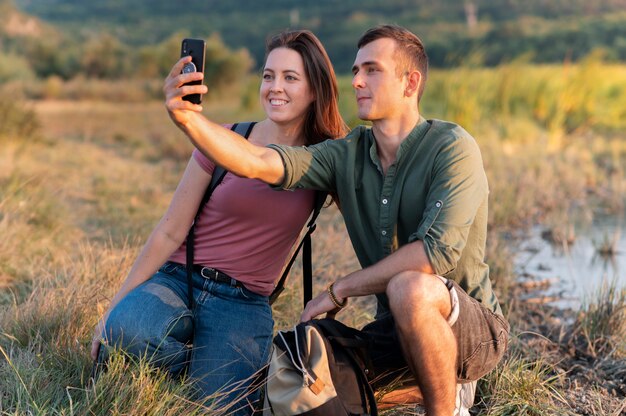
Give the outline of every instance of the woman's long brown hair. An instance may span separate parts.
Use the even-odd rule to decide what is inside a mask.
[[[314,144],[329,139],[341,138],[348,132],[348,128],[339,112],[338,105],[338,87],[334,69],[325,49],[317,37],[311,32],[307,30],[282,31],[269,39],[266,45],[266,57],[273,50],[281,47],[291,49],[299,53],[303,60],[307,78],[316,98],[308,112],[304,125],[304,133],[307,145]]]

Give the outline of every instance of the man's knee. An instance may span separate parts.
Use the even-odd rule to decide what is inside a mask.
[[[438,311],[443,316],[448,316],[451,310],[450,294],[446,286],[439,277],[425,273],[410,271],[400,273],[392,278],[387,286],[387,296],[389,299],[389,305],[396,321],[401,321],[405,319],[420,319],[421,316]]]
[[[387,287],[386,293],[389,299],[390,305],[392,309],[400,310],[409,308],[413,311],[417,311],[423,308],[429,308],[433,307],[441,309],[449,304],[449,293],[445,285],[437,276],[425,273],[414,271],[407,271],[398,274],[391,279]]]

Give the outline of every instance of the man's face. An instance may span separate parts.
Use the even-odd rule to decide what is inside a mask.
[[[359,119],[373,121],[393,118],[402,114],[405,109],[405,92],[406,76],[399,77],[396,70],[397,63],[395,58],[396,42],[389,38],[381,38],[367,44],[359,49],[352,69],[353,75],[352,85],[355,90]]]

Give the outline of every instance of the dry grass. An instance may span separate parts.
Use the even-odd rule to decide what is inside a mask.
[[[547,414],[621,415],[626,402],[626,368],[624,334],[626,306],[626,288],[618,289],[615,282],[605,286],[597,293],[590,295],[587,305],[578,311],[558,309],[548,304],[532,304],[515,301],[510,307],[509,318],[512,324],[512,333],[510,348],[503,362],[479,384],[483,401],[477,406],[481,414],[499,415],[506,414],[542,415]],[[526,290],[520,287],[517,291]]]
[[[0,136],[0,309],[0,415],[47,414],[57,415],[96,414],[146,414],[225,414],[224,407],[205,408],[186,399],[192,388],[187,382],[171,379],[141,363],[116,360],[108,374],[93,387],[86,384],[90,365],[88,350],[93,326],[129,268],[142,243],[167,206],[192,148],[168,119],[161,102],[146,102],[142,104],[59,101],[31,103],[42,125],[40,140],[30,140],[18,135]],[[491,188],[490,236],[487,256],[496,288],[513,327],[513,345],[507,358],[481,385],[482,402],[474,408],[482,414],[566,414],[617,415],[626,395],[623,389],[624,335],[624,291],[618,287],[592,298],[585,310],[568,315],[545,306],[520,304],[512,263],[515,251],[514,237],[521,229],[542,220],[552,227],[568,226],[573,210],[616,212],[623,208],[625,142],[582,131],[565,137],[557,151],[544,151],[555,135],[533,121],[521,118],[511,106],[507,123],[492,123],[480,114],[470,117],[482,148]],[[323,210],[314,239],[315,293],[323,289],[329,282],[359,267],[336,208]],[[292,326],[301,312],[300,264],[295,264],[286,290],[273,309],[278,328]],[[222,122],[258,118],[258,108],[251,104],[247,113],[239,113],[238,102],[209,104],[205,110]],[[373,317],[373,298],[355,300],[339,319],[357,327]],[[506,96],[515,97],[518,91],[509,90]],[[606,383],[591,374],[601,374]]]

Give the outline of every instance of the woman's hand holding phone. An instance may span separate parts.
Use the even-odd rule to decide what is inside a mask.
[[[191,56],[183,56],[172,68],[165,81],[163,89],[165,96],[165,104],[170,116],[174,122],[180,125],[186,125],[193,113],[198,113],[202,112],[202,106],[198,103],[194,103],[184,98],[191,95],[196,95],[200,96],[208,92],[208,88],[202,84],[203,76],[203,72],[191,72],[183,73],[184,66],[192,61]]]

